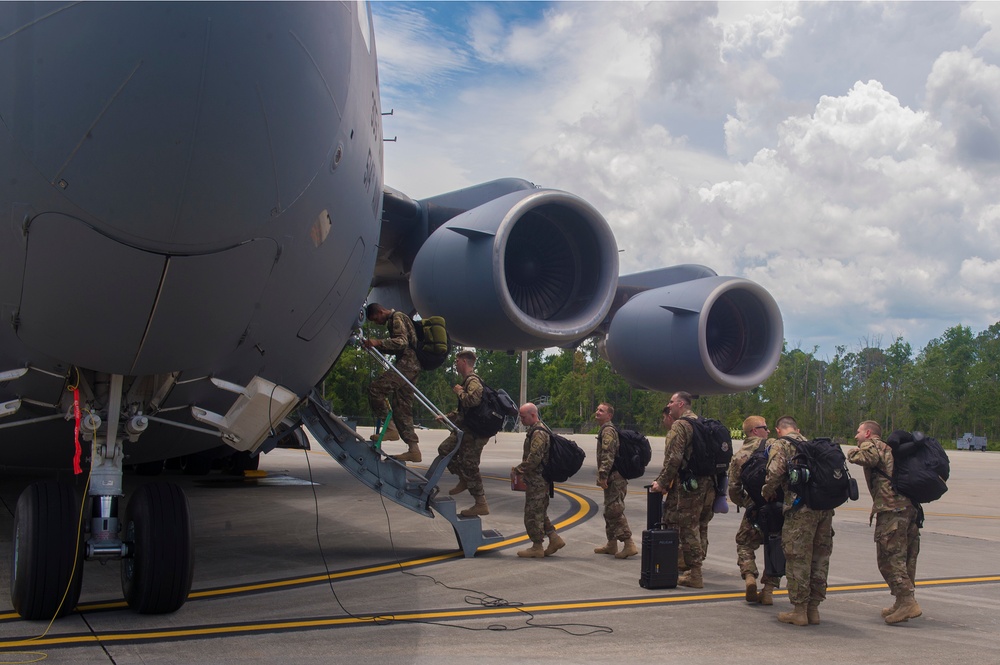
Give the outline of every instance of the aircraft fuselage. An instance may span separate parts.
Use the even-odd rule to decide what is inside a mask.
[[[4,3],[0,8],[0,211],[0,377],[0,425],[4,442],[0,465],[68,466],[72,427],[67,391],[80,377],[86,408],[101,411],[109,375],[124,376],[123,418],[139,413],[155,418],[126,450],[126,462],[160,459],[220,444],[211,434],[211,414],[227,415],[239,397],[230,388],[258,383],[301,397],[320,380],[346,344],[368,289],[375,263],[382,193],[382,129],[374,45],[366,6],[352,3]],[[251,422],[237,428],[237,448],[250,449],[271,425]],[[162,419],[197,428],[164,426]]]

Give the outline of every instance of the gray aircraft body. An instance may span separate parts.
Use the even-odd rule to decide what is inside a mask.
[[[250,456],[271,448],[349,341],[366,298],[426,315],[444,315],[455,341],[478,347],[513,350],[568,346],[595,335],[615,369],[640,388],[708,393],[738,391],[760,384],[776,366],[783,338],[779,308],[761,286],[698,266],[679,266],[619,277],[615,238],[603,217],[581,197],[509,178],[419,201],[384,186],[382,120],[370,9],[363,3],[0,3],[0,454],[0,467],[73,468],[78,443],[90,478],[84,504],[88,522],[82,547],[75,542],[80,501],[74,488],[49,480],[26,488],[16,508],[11,596],[16,610],[30,619],[50,616],[59,608],[63,587],[71,587],[63,613],[76,604],[82,559],[121,558],[125,599],[138,612],[170,612],[182,605],[190,588],[193,556],[186,500],[176,485],[154,484],[133,495],[119,524],[123,467],[189,455],[223,446]]]

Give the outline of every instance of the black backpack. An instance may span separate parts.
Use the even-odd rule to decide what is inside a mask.
[[[693,429],[692,450],[690,457],[687,462],[686,469],[689,474],[695,476],[714,476],[727,473],[733,454],[731,435],[729,429],[719,421],[715,419],[698,417],[694,418],[688,417],[683,419],[691,423]]]
[[[907,433],[894,431],[887,441],[893,452],[893,474],[890,479],[895,490],[915,503],[921,504],[938,500],[947,490],[947,483],[950,473],[950,464],[948,456],[941,445],[935,438],[926,436],[920,432]],[[886,475],[881,469],[875,469],[879,474]]]
[[[851,477],[847,467],[846,458],[841,448],[829,438],[823,437],[801,442],[789,437],[782,437],[794,445],[796,453],[788,463],[789,486],[792,491],[801,496],[809,508],[815,510],[831,510],[841,505],[849,499],[858,500],[858,491],[856,481]]]
[[[518,410],[513,401],[503,389],[495,390],[482,382],[483,391],[481,402],[463,413],[463,424],[470,432],[480,437],[492,437],[502,429],[506,417],[517,415]]]
[[[544,461],[542,468],[542,477],[551,483],[558,482],[565,482],[579,471],[586,456],[585,452],[574,441],[553,432],[546,428],[550,438],[550,442],[548,459]]]
[[[445,318],[438,316],[431,316],[416,320],[412,319],[416,333],[416,343],[414,347],[417,359],[423,370],[427,371],[436,369],[442,365],[448,357],[451,349],[451,345],[445,325]]]
[[[767,471],[768,455],[766,448],[767,439],[762,439],[757,449],[750,455],[741,468],[739,477],[743,489],[757,508],[768,503],[761,494],[762,488],[766,480]],[[775,502],[783,502],[783,491],[779,488]]]
[[[629,480],[641,477],[645,472],[646,466],[650,463],[652,451],[647,437],[632,429],[616,429],[618,433],[619,445],[618,451],[612,467],[612,471],[617,470],[622,477]]]

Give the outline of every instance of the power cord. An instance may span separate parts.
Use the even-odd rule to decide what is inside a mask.
[[[492,624],[482,627],[468,626],[450,622],[403,618],[398,618],[392,614],[361,617],[349,611],[340,600],[333,583],[333,578],[322,544],[319,528],[319,506],[310,461],[305,451],[310,484],[314,500],[316,540],[332,595],[342,612],[354,619],[379,625],[389,625],[402,622],[423,624],[474,631],[516,631],[530,628],[556,630],[575,636],[585,636],[594,634],[614,632],[612,627],[594,624],[565,623],[547,624],[534,623],[537,617],[531,612],[522,608],[524,603],[509,600],[478,590],[452,586],[444,583],[431,575],[423,573],[418,574],[405,570],[396,550],[392,532],[391,520],[383,495],[379,494],[381,506],[386,519],[387,529],[394,560],[400,573],[417,578],[425,578],[449,590],[467,592],[464,603],[488,608],[509,607],[515,609],[526,616],[525,625],[512,627],[501,624]],[[380,465],[376,465],[376,475],[380,478]],[[586,629],[581,631],[574,631],[575,628]]]

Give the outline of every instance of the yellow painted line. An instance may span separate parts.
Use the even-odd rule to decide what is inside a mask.
[[[442,554],[377,565],[358,569],[280,580],[191,592],[187,600],[215,598],[246,593],[274,590],[327,582],[334,580],[344,580],[426,565],[463,557],[461,549]],[[576,507],[575,513],[555,524],[556,528],[565,528],[582,520],[590,510],[590,505],[586,498],[556,486],[555,491],[567,497]],[[127,604],[122,600],[97,603],[84,603],[77,606],[77,611],[89,611],[127,608]],[[495,550],[514,545],[528,540],[528,535],[522,534],[479,548],[480,551]],[[16,612],[0,613],[0,621],[11,621],[20,619]]]
[[[564,489],[560,485],[554,488],[555,492],[566,496],[571,502],[576,504],[576,511],[571,515],[565,519],[552,525],[557,529],[565,528],[583,520],[590,510],[590,505],[587,500],[579,495]],[[528,541],[527,533],[521,535],[505,539],[497,543],[481,547],[480,550],[493,550]]]
[[[0,648],[39,646],[61,646],[95,644],[118,642],[134,642],[269,632],[275,632],[401,621],[430,621],[446,619],[463,619],[557,612],[565,612],[604,609],[616,609],[723,600],[744,600],[745,592],[731,592],[692,594],[620,599],[590,600],[501,607],[434,610],[424,612],[369,614],[346,617],[303,619],[236,625],[221,625],[192,628],[180,628],[129,633],[94,633],[45,637],[40,639],[28,639],[0,642]],[[1000,575],[921,581],[917,582],[918,586],[958,585],[988,582],[1000,582]],[[888,588],[885,583],[862,583],[829,587],[827,591],[842,592],[875,590]],[[776,595],[788,594],[786,590],[775,590]]]

